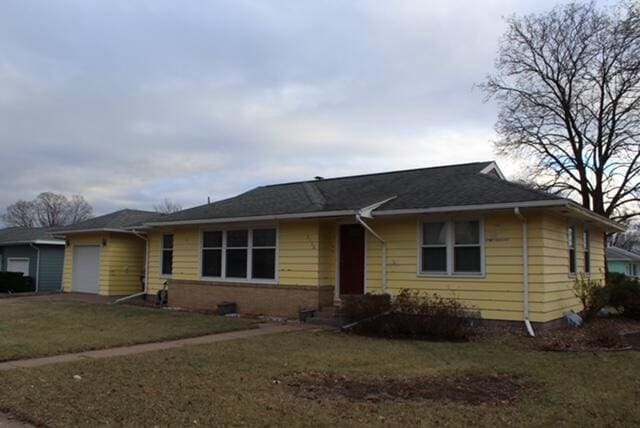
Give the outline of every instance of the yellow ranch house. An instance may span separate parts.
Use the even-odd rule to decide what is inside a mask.
[[[169,306],[200,310],[215,310],[218,303],[235,302],[239,312],[296,318],[300,309],[321,309],[339,304],[341,296],[368,293],[395,293],[408,288],[456,298],[487,320],[524,324],[529,328],[547,327],[560,321],[566,312],[581,309],[572,287],[577,277],[604,280],[604,237],[607,232],[622,231],[623,227],[582,207],[573,201],[507,181],[494,161],[332,178],[324,178],[258,187],[234,197],[166,215],[124,209],[65,229],[66,248],[64,272],[64,291],[89,292],[115,296],[144,295],[154,299],[160,290],[167,290]]]

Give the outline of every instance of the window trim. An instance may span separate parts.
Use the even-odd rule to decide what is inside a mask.
[[[486,258],[485,221],[483,216],[471,218],[466,217],[450,219],[436,218],[419,218],[417,224],[417,232],[418,236],[417,243],[417,262],[416,271],[417,277],[428,278],[451,278],[486,279]],[[455,256],[455,222],[466,222],[477,221],[479,225],[480,268],[480,272],[454,272]],[[445,272],[432,272],[422,271],[422,248],[424,248],[424,240],[423,228],[425,223],[445,223],[446,231],[446,260],[447,268]],[[457,246],[468,247],[474,247],[477,245],[465,244],[461,244]]]
[[[575,224],[569,224],[567,231],[567,239],[568,273],[569,277],[574,278],[576,277],[578,272],[577,257],[577,251],[578,253],[577,244],[577,229]],[[573,259],[574,271],[571,271],[571,252],[573,249]],[[573,248],[571,245],[571,239],[573,242]]]
[[[590,276],[592,268],[591,263],[591,234],[589,229],[586,226],[583,230],[583,271],[586,276]],[[589,268],[587,271],[587,266]]]
[[[161,254],[160,265],[160,278],[172,278],[173,268],[173,256],[175,244],[175,233],[162,233],[160,241],[160,250]],[[164,255],[166,251],[171,251],[172,255],[172,260],[171,273],[167,274],[163,273],[164,259]],[[173,236],[172,237],[172,246],[170,250],[164,248],[164,237],[169,235]]]
[[[279,284],[279,225],[269,224],[264,225],[256,224],[243,226],[239,225],[214,227],[206,227],[200,229],[199,238],[199,267],[198,276],[200,280],[232,283],[267,284]],[[275,247],[267,247],[261,246],[255,248],[275,248],[274,279],[257,278],[253,278],[252,266],[253,252],[253,229],[275,229]],[[226,277],[226,271],[227,231],[233,230],[248,230],[247,255],[247,278]],[[202,276],[204,232],[215,232],[217,231],[222,232],[221,263],[221,276],[217,277],[206,276]],[[239,247],[230,247],[233,248],[241,248]]]

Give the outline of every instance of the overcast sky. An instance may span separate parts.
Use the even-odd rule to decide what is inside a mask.
[[[145,209],[167,197],[187,207],[236,194],[258,185],[295,180],[492,159],[496,111],[493,103],[483,103],[483,94],[475,87],[492,68],[498,41],[505,28],[502,16],[544,11],[559,1],[319,1],[188,1],[168,0],[51,1],[1,0],[0,9],[0,209],[19,199],[31,199],[44,190],[85,196],[99,214],[126,207]],[[519,172],[513,163],[502,160],[501,168],[511,177]]]

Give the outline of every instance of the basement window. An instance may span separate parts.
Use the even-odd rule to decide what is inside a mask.
[[[162,275],[168,276],[172,274],[173,250],[173,234],[164,234],[162,240]]]
[[[422,224],[420,263],[420,273],[431,275],[480,275],[484,274],[483,261],[484,248],[483,243],[483,226],[481,221],[477,220],[465,221],[431,222]]]
[[[226,280],[276,280],[277,233],[275,228],[257,228],[255,229],[235,229],[203,232],[202,241],[202,261],[201,274],[203,278],[212,278]]]

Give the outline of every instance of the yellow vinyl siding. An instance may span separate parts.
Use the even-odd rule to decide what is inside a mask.
[[[327,252],[323,250],[321,255],[321,248],[327,248],[326,235],[321,239],[321,229],[324,233],[326,228],[316,220],[284,222],[279,224],[279,240],[278,273],[279,283],[289,285],[299,285],[318,286],[321,282],[326,280],[326,262]]]
[[[104,294],[117,296],[133,294],[143,291],[143,285],[140,277],[144,275],[145,245],[145,241],[134,235],[111,233],[107,239],[107,244],[103,249],[101,260],[101,265],[107,269],[108,273],[108,280],[106,284],[106,291]],[[101,294],[103,291],[103,287],[101,287]]]
[[[88,245],[95,245],[100,246],[100,264],[99,295],[126,295],[142,291],[140,277],[144,272],[145,244],[141,238],[131,235],[112,233],[91,233],[85,234],[70,235],[66,240],[70,243],[65,249],[64,270],[63,275],[64,291],[68,292],[73,291],[73,254],[75,246]]]
[[[387,273],[388,289],[394,294],[405,288],[422,290],[459,299],[466,305],[479,311],[483,318],[516,321],[523,320],[523,287],[522,222],[511,211],[473,216],[453,215],[445,219],[481,218],[484,223],[484,239],[485,275],[472,277],[455,276],[443,278],[418,274],[420,221],[441,220],[442,216],[422,217],[412,216],[368,220],[369,224],[387,241]],[[579,309],[573,290],[574,279],[568,274],[567,218],[553,216],[539,210],[526,212],[528,227],[530,319],[535,322],[544,322],[559,318],[569,309]],[[311,219],[303,220],[281,221],[278,225],[277,277],[279,285],[336,286],[337,246],[338,221]],[[200,280],[201,227],[185,227],[167,231],[157,231],[149,234],[149,294],[155,294],[168,278],[160,276],[162,233],[174,233],[173,279]],[[376,238],[366,233],[366,292],[382,292],[382,246]],[[601,280],[604,267],[602,231],[591,228],[591,252],[592,278]],[[584,269],[582,234],[582,225],[578,224],[576,229],[577,238],[578,272]]]
[[[383,220],[372,220],[368,223],[387,241],[387,283],[389,291],[395,294],[405,288],[421,290],[458,299],[468,306],[480,312],[483,318],[510,320],[522,319],[523,306],[522,255],[521,222],[512,214],[484,215],[485,241],[485,277],[441,276],[431,276],[418,274],[420,257],[419,234],[421,221],[441,221],[443,217],[411,217]],[[367,232],[366,289],[370,292],[381,292],[382,244]],[[532,275],[530,287],[530,309],[532,313],[543,312],[542,302],[543,288],[540,276]],[[539,220],[530,218],[530,238]],[[538,258],[536,251],[531,247],[530,262],[536,262]]]
[[[278,283],[289,285],[306,285],[310,286],[327,285],[332,285],[335,277],[335,256],[333,252],[335,248],[335,234],[330,230],[336,226],[332,223],[321,224],[316,220],[284,222],[278,225],[278,251],[277,269]],[[153,232],[149,234],[150,245],[149,260],[149,294],[156,294],[158,290],[162,289],[167,278],[161,275],[161,256],[162,234],[173,233],[174,241],[172,274],[171,278],[185,280],[200,280],[201,246],[201,237],[202,229],[197,227]]]

